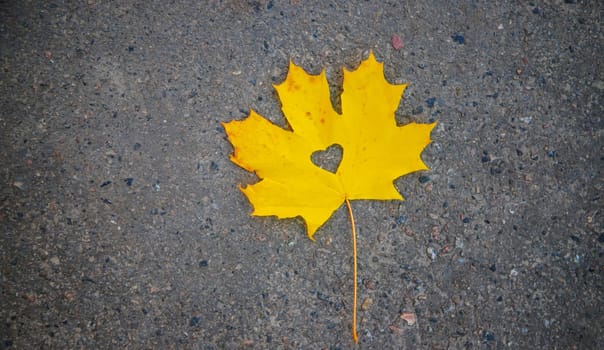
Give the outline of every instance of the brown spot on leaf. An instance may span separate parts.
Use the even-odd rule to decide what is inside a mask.
[[[287,79],[289,80],[286,80],[286,86],[288,91],[293,92],[297,91],[301,89],[301,86],[292,80],[291,79]]]

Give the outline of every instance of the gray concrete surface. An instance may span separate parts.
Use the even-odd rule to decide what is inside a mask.
[[[387,80],[411,83],[396,115],[400,122],[439,120],[432,144],[422,156],[431,169],[395,181],[406,202],[357,201],[353,203],[359,229],[359,299],[373,301],[359,312],[360,349],[598,349],[604,344],[603,289],[604,263],[602,101],[604,84],[601,18],[604,8],[601,1],[433,1],[429,2],[369,1],[4,1],[0,2],[0,164],[0,349],[52,348],[353,349],[349,334],[351,306],[351,246],[348,219],[343,206],[317,234],[315,244],[306,239],[301,221],[250,217],[251,206],[235,186],[257,180],[227,160],[232,149],[219,122],[243,118],[251,107],[280,125],[285,125],[272,84],[283,81],[290,57],[312,74],[325,67],[334,91],[339,91],[342,67],[355,68],[371,48],[384,64]],[[393,34],[401,37],[404,46],[396,51],[390,42]],[[418,321],[411,326],[399,316],[415,312]]]

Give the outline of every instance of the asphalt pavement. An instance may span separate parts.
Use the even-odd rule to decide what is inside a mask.
[[[220,123],[244,118],[252,108],[280,127],[287,128],[273,85],[284,81],[290,60],[315,75],[325,68],[337,110],[344,68],[354,69],[373,51],[391,84],[410,83],[395,115],[398,123],[438,121],[422,159],[431,168],[394,181],[406,201],[353,201],[359,247],[359,349],[599,349],[604,343],[603,95],[604,90],[602,13],[602,1],[292,1],[31,1],[0,1],[0,349],[355,349],[350,335],[352,299],[352,255],[349,223],[345,205],[309,241],[302,220],[249,216],[253,208],[237,187],[259,179],[228,160],[233,150]]]

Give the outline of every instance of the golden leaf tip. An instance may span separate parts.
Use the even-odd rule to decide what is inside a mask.
[[[371,59],[374,61],[377,61],[375,57],[375,55],[372,49],[370,49],[369,52],[368,59],[367,57],[368,60]]]

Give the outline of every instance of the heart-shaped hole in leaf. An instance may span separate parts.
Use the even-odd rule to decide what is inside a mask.
[[[335,174],[341,162],[343,154],[343,148],[338,144],[333,144],[325,149],[313,152],[311,156],[311,161],[317,166],[323,169]]]

